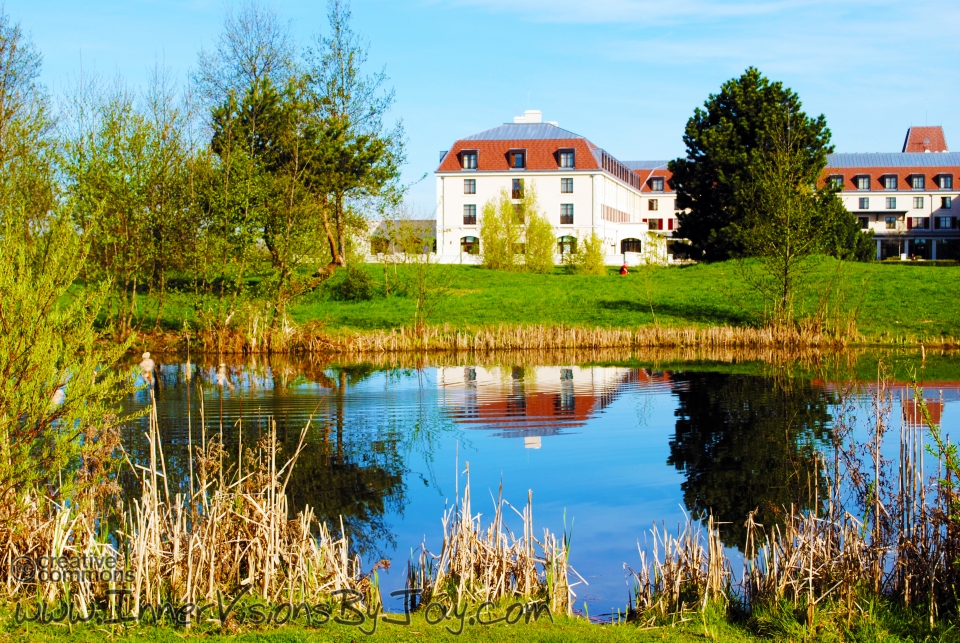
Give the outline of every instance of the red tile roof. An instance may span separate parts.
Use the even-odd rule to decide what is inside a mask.
[[[857,191],[856,177],[870,176],[870,191],[884,191],[882,177],[897,176],[897,191],[908,191],[912,189],[908,181],[909,177],[921,175],[925,177],[925,185],[923,189],[927,191],[939,189],[934,179],[939,175],[952,175],[955,181],[960,180],[960,167],[952,166],[940,167],[861,167],[825,168],[822,175],[820,184],[823,185],[831,176],[843,176],[843,190]]]
[[[674,190],[670,183],[672,179],[672,172],[664,168],[652,170],[636,169],[633,170],[641,179],[643,183],[641,191],[645,193],[649,192],[653,192],[650,179],[655,177],[664,179],[663,193],[673,193]]]
[[[512,150],[526,150],[526,171],[555,171],[560,169],[558,151],[562,149],[573,149],[575,153],[575,170],[600,170],[592,151],[596,147],[584,138],[572,139],[522,140],[458,140],[444,158],[437,171],[442,172],[456,172],[461,171],[460,153],[465,150],[478,150],[477,171],[510,171],[507,154]]]
[[[942,126],[927,126],[923,127],[909,127],[903,147],[902,152],[947,152],[948,150],[943,131]]]

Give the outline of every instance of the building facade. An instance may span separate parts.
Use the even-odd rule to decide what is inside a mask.
[[[518,203],[521,196],[531,189],[535,192],[539,208],[553,225],[557,241],[557,262],[594,232],[603,240],[607,264],[614,265],[670,261],[670,241],[676,225],[675,201],[665,162],[622,162],[581,136],[560,128],[556,123],[542,122],[540,112],[531,110],[509,123],[457,140],[451,149],[442,153],[437,175],[437,250],[441,262],[476,263],[481,259],[480,228],[484,204],[498,200],[503,190]]]
[[[542,120],[540,111],[531,110],[509,123],[457,140],[451,149],[442,153],[436,174],[437,194],[436,250],[440,261],[450,263],[479,263],[482,253],[480,229],[484,204],[497,201],[504,190],[516,203],[527,190],[535,190],[539,208],[552,224],[557,238],[556,262],[594,232],[603,240],[607,265],[674,262],[680,258],[673,251],[678,209],[666,161],[620,161],[582,136]],[[876,259],[960,259],[960,205],[953,206],[959,195],[953,180],[960,177],[960,154],[949,152],[941,127],[911,127],[900,153],[831,154],[821,180],[838,186],[843,204],[876,239]]]
[[[955,187],[955,181],[960,175],[960,153],[949,153],[941,127],[914,127],[909,129],[901,153],[831,154],[822,180],[832,183],[841,189],[841,197],[847,209],[858,217],[862,229],[871,232],[877,245],[876,259],[947,259],[960,260],[960,233],[956,200],[960,193]]]

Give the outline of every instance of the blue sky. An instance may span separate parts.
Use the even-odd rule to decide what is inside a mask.
[[[395,116],[403,119],[409,143],[405,179],[410,182],[435,169],[439,153],[457,138],[508,121],[528,108],[542,110],[546,119],[585,136],[622,160],[663,159],[683,155],[682,129],[691,112],[725,81],[752,65],[798,92],[808,113],[826,115],[838,152],[899,151],[909,125],[943,124],[951,148],[960,150],[960,37],[960,4],[943,0],[886,1],[834,0],[715,1],[695,0],[353,0],[354,28],[370,39],[372,66],[385,66],[396,94]],[[44,54],[44,80],[55,93],[70,83],[82,67],[109,76],[120,74],[133,84],[141,84],[158,58],[185,80],[201,46],[214,43],[229,2],[206,0],[84,0],[6,0],[6,12],[24,27]],[[273,5],[303,41],[326,28],[324,0],[279,0]],[[418,214],[432,214],[435,186],[430,175],[411,189],[411,200]]]

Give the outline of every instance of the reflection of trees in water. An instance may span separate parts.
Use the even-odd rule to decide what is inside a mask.
[[[353,446],[348,455],[341,444],[331,440],[330,431],[322,430],[312,431],[305,447],[299,456],[288,486],[288,497],[295,512],[301,511],[305,505],[310,505],[319,519],[328,523],[333,530],[339,530],[341,516],[354,548],[362,554],[376,552],[378,542],[394,546],[393,537],[384,521],[384,514],[388,508],[397,512],[402,510],[404,495],[403,473],[404,465],[398,455],[395,440],[375,440],[369,443],[370,449],[359,455]],[[287,443],[286,450],[291,453],[297,447],[295,439]]]
[[[756,520],[768,527],[781,522],[784,508],[792,504],[806,508],[812,507],[814,495],[819,489],[819,498],[825,498],[826,483],[821,469],[816,466],[816,442],[829,437],[829,407],[834,401],[832,395],[803,380],[706,373],[678,373],[673,376],[674,391],[678,398],[675,435],[670,444],[671,454],[667,462],[685,473],[687,479],[682,485],[686,507],[697,514],[711,510],[717,520],[727,523],[720,528],[724,545],[743,548],[745,535],[744,522],[749,512],[758,509]]]
[[[226,453],[225,466],[235,467],[239,444],[236,417],[242,415],[243,449],[252,448],[269,430],[269,420],[275,421],[283,450],[278,461],[282,463],[294,452],[307,416],[316,410],[305,448],[298,460],[288,488],[292,509],[297,512],[309,503],[317,517],[339,531],[340,516],[355,548],[366,557],[382,554],[380,548],[395,546],[385,517],[403,512],[409,458],[421,454],[430,469],[436,436],[453,425],[443,419],[432,387],[422,386],[399,397],[385,396],[373,405],[350,395],[350,389],[377,374],[383,375],[387,389],[423,375],[421,371],[401,370],[383,372],[368,364],[333,365],[320,363],[231,365],[226,370],[231,385],[222,390],[215,381],[216,361],[194,366],[189,382],[181,365],[165,365],[156,399],[163,409],[161,427],[168,484],[172,495],[189,496],[188,409],[192,414],[192,440],[195,447],[201,445],[200,396],[204,399],[207,440],[219,436],[222,424]],[[149,454],[144,433],[147,427],[146,418],[124,429],[125,448],[133,462],[146,466]],[[120,477],[128,499],[140,493],[135,475],[125,473]],[[146,390],[129,402],[133,407],[150,403]],[[296,388],[306,384],[315,386],[308,395]],[[221,418],[225,400],[232,403],[226,418]],[[300,372],[293,366],[306,366]]]

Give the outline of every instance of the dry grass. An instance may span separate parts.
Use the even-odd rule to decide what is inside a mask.
[[[220,444],[213,440],[196,449],[195,479],[191,471],[191,498],[169,495],[166,474],[154,407],[148,437],[150,460],[148,466],[135,465],[140,492],[121,513],[119,526],[110,537],[102,533],[115,513],[106,501],[83,508],[72,505],[54,505],[45,512],[37,502],[27,505],[19,518],[20,532],[1,545],[3,578],[8,599],[34,595],[49,602],[67,598],[85,615],[91,604],[104,602],[107,590],[116,588],[118,584],[73,579],[47,583],[20,582],[10,566],[17,557],[64,556],[71,560],[84,556],[117,556],[124,571],[131,573],[124,588],[130,590],[128,613],[137,613],[141,606],[170,600],[180,604],[208,602],[247,593],[272,601],[319,601],[338,590],[356,591],[368,601],[380,601],[369,576],[362,573],[361,559],[350,553],[348,540],[333,536],[328,526],[316,520],[309,507],[292,517],[285,491],[307,429],[301,434],[300,447],[284,462],[278,461],[280,451],[275,429],[246,452],[245,463],[231,472],[223,468],[224,453]]]
[[[817,611],[824,603],[842,611],[847,622],[870,609],[870,603],[879,596],[905,608],[926,610],[931,629],[939,618],[957,612],[957,589],[960,585],[960,569],[956,563],[960,545],[957,486],[958,461],[956,450],[943,440],[923,401],[922,391],[915,387],[914,397],[935,445],[929,449],[930,463],[925,461],[924,429],[901,422],[896,436],[897,458],[884,459],[884,442],[893,432],[890,421],[893,399],[882,376],[873,395],[872,416],[873,434],[868,442],[859,444],[852,439],[852,398],[842,397],[834,431],[834,463],[820,463],[829,483],[829,497],[813,499],[814,510],[801,511],[788,506],[783,525],[759,525],[752,512],[748,517],[742,576],[735,582],[711,516],[705,528],[689,523],[674,537],[654,527],[652,557],[641,551],[641,571],[634,573],[634,616],[656,620],[667,615],[681,615],[695,604],[704,609],[709,602],[734,597],[748,609],[789,605],[811,628]]]
[[[421,547],[419,559],[411,562],[408,572],[408,589],[421,589],[421,602],[439,601],[456,606],[489,602],[496,604],[506,600],[543,600],[553,613],[571,614],[574,594],[569,578],[569,538],[559,539],[545,529],[542,541],[534,536],[532,492],[528,492],[527,504],[521,513],[503,499],[501,486],[491,522],[484,529],[480,515],[472,514],[469,466],[467,462],[467,481],[462,498],[443,517],[444,535],[440,553],[435,555]],[[516,537],[505,525],[504,514],[506,509],[512,509],[522,521],[523,535]]]
[[[287,322],[275,329],[253,324],[243,328],[227,328],[205,331],[194,337],[179,333],[158,333],[144,338],[143,342],[170,350],[185,350],[190,344],[195,351],[222,354],[316,353],[361,355],[418,351],[474,352],[534,350],[545,351],[578,349],[583,350],[663,348],[710,349],[776,348],[793,350],[844,347],[855,338],[839,337],[814,331],[772,327],[761,328],[722,326],[702,328],[674,328],[658,326],[631,328],[609,328],[556,325],[504,325],[467,329],[448,326],[431,326],[418,330],[407,327],[366,332],[341,332],[331,335],[317,322],[300,327]]]

